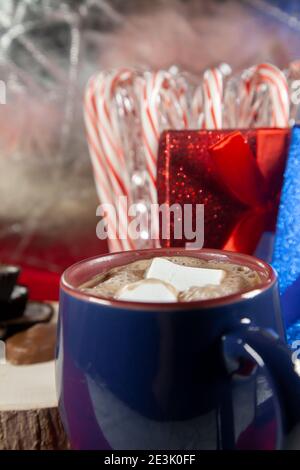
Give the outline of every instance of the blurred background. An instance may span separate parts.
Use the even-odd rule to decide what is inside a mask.
[[[18,264],[24,268],[22,281],[30,285],[32,297],[44,299],[56,298],[59,275],[65,267],[80,259],[107,251],[106,243],[96,238],[96,208],[98,203],[85,136],[82,108],[83,91],[88,78],[97,70],[117,67],[123,65],[150,69],[168,68],[175,64],[181,69],[198,74],[208,67],[227,61],[236,72],[260,62],[271,62],[283,69],[299,57],[300,23],[300,2],[296,0],[244,0],[24,0],[1,0],[0,5],[0,79],[6,84],[6,104],[0,104],[0,261]]]

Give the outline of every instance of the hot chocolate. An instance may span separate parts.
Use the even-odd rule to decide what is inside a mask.
[[[162,302],[180,301],[185,302],[212,299],[226,296],[255,288],[263,281],[257,271],[253,270],[246,266],[212,260],[207,261],[196,257],[184,256],[172,256],[170,257],[144,259],[133,262],[129,264],[113,268],[96,276],[80,287],[85,292],[103,298],[135,301]]]

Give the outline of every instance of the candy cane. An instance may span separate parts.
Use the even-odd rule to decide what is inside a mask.
[[[187,95],[188,88],[186,83],[181,76],[172,76],[171,74],[167,73],[165,77],[165,86],[162,87],[161,92],[161,100],[160,113],[162,114],[162,118],[166,118],[165,126],[174,129],[185,129],[189,127],[190,119],[190,113]]]
[[[160,74],[156,73],[155,74],[147,75],[141,84],[140,99],[140,116],[141,122],[142,140],[144,147],[145,163],[149,179],[150,198],[152,203],[157,203],[156,184],[156,175],[157,153],[157,149],[160,132],[158,108],[158,100],[162,78]]]
[[[195,87],[191,103],[191,107],[192,125],[200,129],[219,129],[223,127],[224,87],[224,78],[230,75],[232,71],[229,65],[225,63],[221,63],[218,67],[209,69],[204,72],[202,83]]]
[[[185,129],[189,128],[191,116],[190,115],[189,105],[187,97],[188,90],[188,86],[185,82],[185,84],[179,84],[178,93],[177,91],[178,105],[178,111],[180,115],[182,123],[182,127]],[[176,104],[176,99],[175,102]]]
[[[114,196],[110,187],[105,158],[101,142],[98,135],[97,126],[97,112],[94,97],[94,91],[96,78],[92,77],[87,86],[84,101],[84,113],[86,128],[86,133],[89,150],[90,155],[94,171],[94,176],[96,188],[100,201],[105,202],[110,204],[114,204]],[[122,250],[122,244],[118,238],[116,222],[109,212],[106,214],[112,237],[108,240],[110,251],[117,251]]]
[[[156,191],[156,171],[158,144],[161,132],[166,128],[180,129],[181,128],[187,128],[189,123],[189,113],[187,100],[183,84],[177,84],[176,79],[168,72],[162,71],[151,73],[146,73],[140,84],[140,112],[142,136],[145,154],[145,161],[151,183],[151,199],[154,204],[157,200]]]
[[[290,105],[289,100],[288,84],[285,76],[282,71],[272,64],[264,63],[251,68],[248,72],[246,77],[242,77],[242,88],[240,98],[241,105],[240,110],[240,127],[245,127],[267,125],[274,127],[287,127],[289,123],[289,109]],[[268,116],[261,122],[263,109],[263,104],[269,95],[271,108],[271,119],[267,122]]]
[[[115,91],[120,82],[128,80],[131,72],[127,70],[122,70],[106,75],[100,74],[95,78],[94,89],[94,100],[96,112],[96,126],[98,133],[98,146],[102,149],[103,155],[102,160],[105,162],[107,169],[104,176],[110,180],[115,208],[118,208],[118,216],[120,240],[123,249],[134,249],[134,244],[128,233],[128,214],[126,202],[121,196],[126,196],[128,201],[130,191],[128,174],[126,166],[125,158],[120,138],[120,130],[118,126],[118,121],[117,112],[113,100]],[[102,202],[107,202],[107,199],[102,200]],[[110,198],[109,203],[113,202]]]
[[[165,78],[164,74],[160,72],[150,74],[146,74],[140,88],[140,112],[142,139],[144,148],[145,162],[148,178],[150,198],[152,204],[157,204],[156,174],[157,158],[158,145],[160,134],[159,109],[159,99],[162,85]],[[159,247],[158,232],[159,234],[158,217],[152,217],[151,223],[152,225],[151,229],[154,240],[154,245]]]
[[[224,129],[236,129],[238,126],[238,112],[239,110],[238,105],[238,101],[237,99],[240,81],[236,77],[232,77],[227,83],[224,90],[223,103],[224,110],[223,117],[223,121],[222,125]]]
[[[207,129],[218,129],[222,128],[222,112],[223,90],[223,74],[219,68],[213,68],[205,71],[203,78],[203,90],[204,112],[204,127]]]
[[[141,84],[140,97],[140,115],[141,121],[142,139],[144,146],[145,162],[150,181],[150,195],[152,204],[157,202],[156,185],[156,171],[158,144],[161,130],[160,117],[159,102],[161,99],[162,86],[166,78],[166,73],[161,71],[154,73],[146,73],[144,79]]]
[[[157,204],[156,173],[158,145],[161,131],[167,128],[179,129],[187,127],[189,122],[189,113],[187,100],[183,82],[180,83],[170,72],[162,71],[151,73],[146,73],[140,83],[139,89],[140,103],[140,116],[141,122],[142,140],[144,147],[145,163],[149,180],[149,185],[150,199],[152,204]],[[155,243],[158,247],[158,221],[156,217],[152,222],[152,233],[156,241]]]
[[[192,122],[192,126],[193,126],[198,129],[203,129],[204,127],[204,119],[203,98],[203,90],[202,85],[198,85],[195,89],[194,92],[191,105]]]
[[[95,95],[98,114],[98,132],[104,149],[109,178],[115,198],[115,206],[118,210],[119,233],[123,249],[134,249],[134,244],[129,236],[128,229],[128,211],[124,196],[129,200],[130,192],[129,178],[122,144],[120,136],[119,118],[114,100],[115,93],[119,84],[131,78],[132,71],[126,69],[114,72],[107,76],[104,80],[100,80],[99,86]]]
[[[270,92],[270,96],[272,103],[272,113],[271,126],[276,127],[288,127],[289,121],[289,98],[288,85],[287,80],[283,72],[277,67],[271,64],[264,63],[257,66],[256,71],[258,78],[260,82],[268,84]]]
[[[266,85],[258,82],[254,67],[242,74],[237,98],[239,103],[238,112],[238,120],[237,125],[241,128],[247,128],[255,126],[259,122],[262,120],[258,117],[262,115],[262,107],[265,101],[266,96],[265,95]],[[268,125],[264,121],[262,125]]]

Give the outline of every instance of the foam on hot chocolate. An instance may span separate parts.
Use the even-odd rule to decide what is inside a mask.
[[[190,287],[184,290],[179,290],[177,278],[177,289],[172,284],[172,276],[166,281],[162,275],[155,274],[157,282],[161,282],[166,286],[168,286],[176,292],[176,296],[174,301],[190,301],[211,299],[226,296],[237,293],[241,291],[253,289],[261,283],[261,279],[258,273],[246,266],[212,260],[205,260],[194,257],[177,256],[163,257],[163,259],[180,266],[184,266],[192,268],[199,268],[203,273],[207,273],[202,269],[217,270],[223,274],[210,276],[208,271],[208,279],[214,279],[213,283],[209,282],[203,286],[203,279],[198,286],[200,272],[195,278],[195,286],[191,277],[194,270],[190,270],[189,274],[190,278]],[[148,272],[151,272],[151,266],[154,260],[158,259],[157,258],[139,260],[126,265],[113,268],[95,277],[80,287],[83,291],[99,297],[129,300],[135,300],[134,295],[135,288],[138,297],[135,301],[140,301],[143,284],[143,280],[149,282]],[[154,302],[160,302],[165,300],[152,297],[154,298],[145,298],[145,301]],[[145,295],[149,295],[147,287],[145,284]],[[163,288],[156,291],[162,296]],[[170,302],[169,298],[164,301]]]

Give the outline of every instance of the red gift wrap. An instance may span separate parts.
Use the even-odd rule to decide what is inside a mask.
[[[40,234],[35,233],[27,237],[27,245],[22,247],[22,250],[18,250],[22,241],[22,233],[12,236],[8,236],[1,240],[0,249],[0,257],[2,263],[15,264],[21,267],[20,283],[26,285],[29,289],[30,300],[58,300],[59,294],[59,284],[61,273],[69,266],[85,258],[103,254],[108,251],[107,245],[105,240],[99,240],[96,235],[96,231],[83,229],[82,233],[76,234],[70,239],[62,239],[60,240]]]
[[[231,130],[167,131],[162,134],[159,147],[157,184],[159,204],[181,204],[184,223],[183,204],[204,204],[204,248],[220,248],[252,254],[264,232],[274,231],[275,227],[289,140],[290,131],[286,129],[267,129]],[[174,238],[174,221],[171,217],[170,239],[161,239],[161,246],[182,246],[191,241],[184,238],[180,240]],[[195,229],[195,213],[193,213],[193,224]]]

